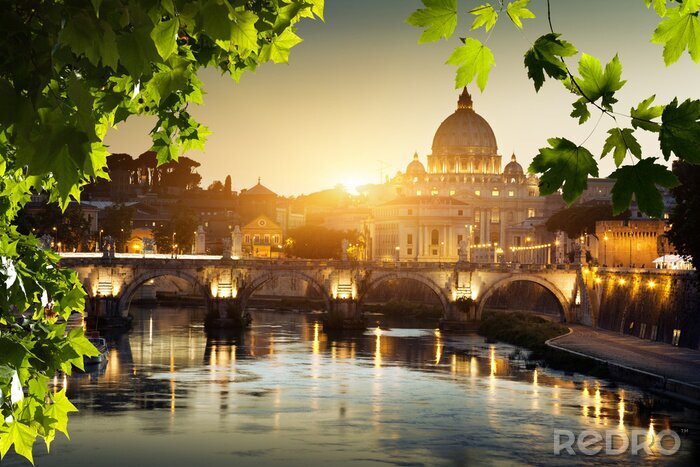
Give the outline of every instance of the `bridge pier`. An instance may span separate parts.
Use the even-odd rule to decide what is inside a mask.
[[[90,328],[97,329],[120,329],[129,328],[131,321],[130,317],[122,316],[121,310],[119,304],[119,297],[115,296],[109,296],[97,295],[86,299],[86,320]]]
[[[444,317],[440,320],[439,327],[444,330],[469,330],[477,327],[481,317],[478,314],[478,307],[476,302],[470,298],[466,299],[461,299],[449,302],[446,309]]]
[[[330,301],[330,307],[327,315],[324,321],[324,328],[332,330],[364,330],[366,327],[366,321],[363,316],[357,299],[349,298],[332,298]]]
[[[237,297],[226,297],[228,298],[213,297],[208,300],[207,305],[207,315],[205,319],[205,327],[212,329],[242,329],[248,327],[251,322],[250,314],[245,311],[243,303],[241,299]]]

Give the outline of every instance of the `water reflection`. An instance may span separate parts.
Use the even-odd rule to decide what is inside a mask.
[[[654,405],[651,398],[631,388],[611,387],[604,381],[525,367],[525,361],[514,358],[514,346],[485,344],[479,335],[444,335],[433,329],[410,329],[378,327],[363,334],[329,336],[313,316],[256,313],[253,329],[240,333],[221,332],[207,336],[202,329],[201,310],[160,308],[138,311],[131,333],[109,338],[111,360],[103,371],[54,380],[54,387],[65,387],[81,411],[71,422],[72,443],[56,440],[50,456],[39,459],[37,465],[93,465],[96,458],[102,466],[143,465],[211,465],[366,464],[371,463],[464,465],[488,459],[503,464],[561,465],[563,459],[552,455],[552,429],[604,428],[608,423],[619,430],[644,429],[652,435],[664,428],[697,427],[698,413],[680,407]],[[657,455],[649,457],[614,457],[610,463],[636,465],[668,460]],[[576,463],[597,465],[606,459],[576,457]],[[684,437],[683,455],[691,456],[692,440]],[[10,456],[2,464],[16,462]]]

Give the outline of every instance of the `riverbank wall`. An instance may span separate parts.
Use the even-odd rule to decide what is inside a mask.
[[[587,354],[569,349],[556,342],[572,333],[570,328],[569,333],[546,340],[545,345],[555,350],[596,362],[598,366],[609,374],[609,378],[637,386],[656,394],[671,398],[700,408],[700,386],[681,381],[621,364],[610,360],[598,358]]]
[[[630,335],[645,339],[696,349],[700,349],[700,294],[694,271],[683,271],[627,268],[584,268],[582,272],[595,327]]]

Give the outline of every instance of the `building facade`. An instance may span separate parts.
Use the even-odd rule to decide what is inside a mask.
[[[471,97],[466,88],[459,97],[457,109],[440,124],[434,136],[431,153],[427,158],[427,170],[416,153],[404,172],[400,172],[385,184],[367,187],[364,194],[375,203],[369,221],[371,236],[371,250],[373,259],[387,259],[392,258],[420,260],[457,260],[461,241],[467,249],[479,246],[492,249],[508,258],[511,247],[518,247],[530,242],[546,242],[549,238],[534,238],[536,229],[524,230],[525,221],[546,218],[564,206],[559,195],[540,197],[537,177],[526,174],[514,153],[503,169],[494,132],[486,120],[474,111]]]

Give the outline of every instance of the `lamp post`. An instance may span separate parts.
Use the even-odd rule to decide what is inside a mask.
[[[99,250],[98,251],[102,249],[102,238],[104,231],[103,229],[100,229],[98,235],[98,246]]]
[[[400,246],[396,246],[395,249],[395,261],[398,262],[399,262],[400,258]]]

